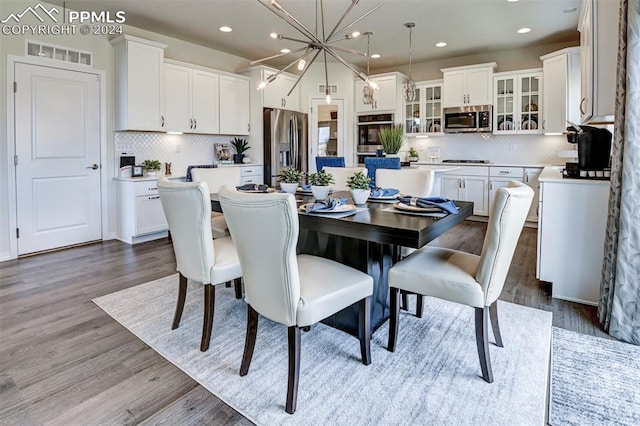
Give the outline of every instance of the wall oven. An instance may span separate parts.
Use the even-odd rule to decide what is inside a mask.
[[[487,132],[492,132],[492,105],[480,105],[478,106],[468,106],[444,108],[443,112],[444,118],[444,133]]]
[[[371,115],[361,115],[357,117],[358,144],[357,151],[358,154],[374,154],[376,150],[382,148],[378,133],[381,128],[391,128],[394,124],[394,114],[373,114]]]

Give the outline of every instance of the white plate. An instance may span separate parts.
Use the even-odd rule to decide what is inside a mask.
[[[368,200],[377,201],[384,201],[395,200],[400,196],[402,196],[399,194],[394,194],[396,195],[382,196],[377,197],[369,196]]]
[[[436,123],[429,126],[429,132],[440,132],[441,130],[441,125]]]
[[[298,193],[302,195],[312,195],[312,190],[308,189],[310,190],[303,189],[300,187],[295,191]],[[332,188],[329,192],[330,194],[334,192],[333,191]]]
[[[238,190],[239,192],[248,193],[269,193],[274,192],[277,190],[274,188],[268,188],[265,190]]]
[[[537,124],[538,123],[533,120],[527,120],[522,123],[522,129],[525,130],[535,130],[538,128]]]
[[[399,202],[393,205],[393,207],[400,210],[416,212],[424,213],[429,212],[443,212],[443,210],[437,207],[425,208],[414,206],[409,205]]]
[[[351,204],[342,204],[331,210],[321,210],[309,212],[309,213],[320,214],[324,214],[341,213],[349,211],[356,209],[356,206]],[[306,206],[308,205],[312,205],[315,203],[306,203],[299,207],[300,210],[306,213]]]
[[[499,128],[499,130],[513,130],[514,127],[512,122],[509,120],[507,120],[500,123]]]

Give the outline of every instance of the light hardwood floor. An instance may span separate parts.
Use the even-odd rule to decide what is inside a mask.
[[[251,423],[157,354],[92,303],[91,299],[175,273],[175,261],[171,244],[165,239],[133,246],[112,241],[0,263],[0,424],[159,424],[207,424],[242,425]],[[553,325],[586,334],[608,337],[597,324],[596,308],[552,299],[546,285],[535,279],[536,229],[524,228],[500,299],[553,312]],[[484,223],[466,221],[430,244],[479,254],[486,227]]]

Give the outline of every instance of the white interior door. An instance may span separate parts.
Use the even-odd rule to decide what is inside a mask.
[[[15,97],[15,151],[18,160],[16,168],[16,183],[18,240],[18,255],[101,239],[100,130],[100,83],[97,75],[48,67],[15,63],[15,79],[17,86]]]

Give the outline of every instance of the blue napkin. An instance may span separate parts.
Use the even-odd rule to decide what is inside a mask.
[[[265,192],[268,190],[269,186],[265,184],[245,184],[243,185],[237,186],[236,189],[240,191],[258,191]]]
[[[309,184],[303,184],[305,185],[300,185],[300,188],[305,191],[311,191],[311,185]]]
[[[321,201],[317,201],[313,203],[310,203],[305,206],[305,213],[316,212],[325,212],[334,210],[339,206],[348,204],[348,198],[328,198],[327,200]]]
[[[448,199],[440,197],[426,197],[422,198],[405,196],[406,197],[399,197],[398,201],[404,204],[422,208],[438,208],[452,214],[458,214],[458,209],[454,202]]]
[[[398,190],[394,188],[381,188],[377,187],[372,189],[371,190],[371,197],[377,198],[382,197],[386,197],[396,195],[400,192]]]

